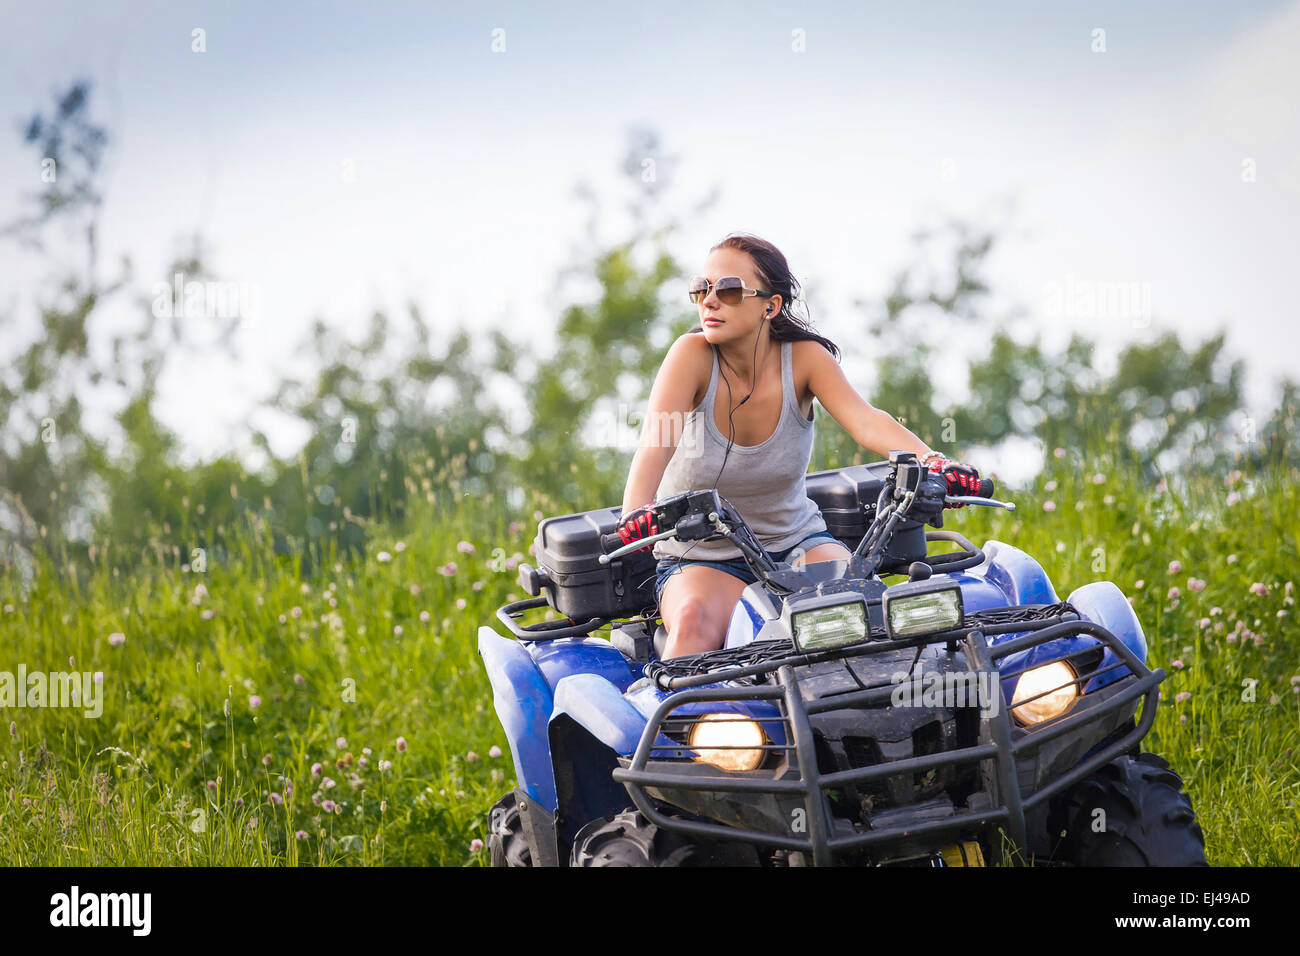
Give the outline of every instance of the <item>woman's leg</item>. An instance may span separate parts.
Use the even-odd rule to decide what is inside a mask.
[[[747,584],[744,580],[716,568],[688,563],[671,575],[665,583],[659,601],[659,611],[668,635],[663,659],[720,649],[723,645],[733,610]]]

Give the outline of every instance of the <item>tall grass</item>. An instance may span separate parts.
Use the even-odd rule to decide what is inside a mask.
[[[154,546],[128,566],[109,541],[99,541],[83,566],[57,553],[38,556],[30,581],[12,569],[0,577],[0,670],[103,672],[103,716],[88,719],[77,709],[0,710],[0,862],[24,865],[183,865],[484,864],[488,808],[516,782],[476,651],[476,632],[516,590],[514,568],[530,547],[537,501],[513,515],[490,493],[445,504],[417,492],[400,527],[371,523],[364,555],[327,554],[305,575],[300,555],[277,555],[265,523],[254,511],[245,529],[225,534],[235,544],[201,573],[179,568],[169,530],[154,529]],[[1148,747],[1167,757],[1185,778],[1215,864],[1293,864],[1300,860],[1295,749],[1300,730],[1300,660],[1290,581],[1300,544],[1295,474],[1274,470],[1232,482],[1206,475],[1156,492],[1131,468],[1095,455],[1083,461],[1053,458],[1032,487],[1006,493],[1021,505],[1015,514],[967,508],[946,520],[977,543],[995,537],[1038,556],[1062,597],[1089,580],[1112,579],[1131,597],[1146,630],[1150,663],[1171,672]]]

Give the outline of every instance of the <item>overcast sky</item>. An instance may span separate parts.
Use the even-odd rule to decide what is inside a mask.
[[[690,272],[725,233],[748,230],[776,242],[815,298],[818,327],[840,342],[861,334],[854,298],[880,295],[910,255],[909,234],[954,216],[1007,226],[989,269],[998,311],[1021,308],[1052,342],[1072,328],[1127,341],[1175,328],[1196,339],[1226,325],[1232,350],[1250,361],[1252,409],[1265,418],[1275,378],[1296,368],[1300,331],[1291,295],[1300,207],[1300,2],[1034,3],[800,3],[774,3],[7,3],[0,49],[0,219],[9,220],[39,185],[39,158],[19,144],[18,125],[76,76],[95,81],[94,112],[111,130],[101,239],[106,261],[129,252],[139,295],[146,297],[187,234],[202,233],[217,273],[255,290],[256,313],[240,325],[241,364],[187,359],[167,378],[162,412],[194,455],[247,445],[250,403],[267,392],[315,317],[358,330],[371,310],[415,300],[438,329],[499,327],[541,342],[560,312],[552,285],[581,235],[585,209],[573,200],[574,183],[586,181],[612,205],[630,127],[657,130],[679,210],[718,187],[722,199],[675,235],[671,247]],[[0,247],[0,303],[6,351],[34,327],[29,303],[42,275],[10,245]],[[1052,299],[1080,283],[1131,283],[1148,299],[1144,314],[1105,319]],[[864,395],[872,389],[870,366],[846,368]],[[618,240],[622,224],[612,210],[601,234]],[[280,430],[272,436],[284,452],[299,436]],[[194,52],[194,30],[202,29],[205,52]]]

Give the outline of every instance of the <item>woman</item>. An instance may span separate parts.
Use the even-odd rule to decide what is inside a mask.
[[[733,233],[711,249],[701,276],[691,277],[690,298],[698,307],[701,325],[682,336],[669,348],[651,391],[645,427],[629,473],[618,531],[626,544],[658,532],[651,509],[656,501],[684,491],[715,488],[735,505],[774,560],[795,564],[848,559],[852,553],[829,532],[817,506],[806,494],[805,479],[812,449],[814,397],[861,446],[885,458],[894,449],[915,452],[932,470],[945,473],[952,494],[977,494],[979,474],[971,467],[946,460],[888,414],[869,405],[847,381],[838,363],[839,348],[791,314],[799,289],[783,254],[767,241]],[[664,659],[721,648],[732,612],[745,586],[757,579],[735,546],[719,538],[689,543],[667,538],[652,545],[657,562],[656,598],[668,638]]]

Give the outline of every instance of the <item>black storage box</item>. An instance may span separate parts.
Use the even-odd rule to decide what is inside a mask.
[[[539,583],[551,606],[579,624],[595,618],[625,618],[639,615],[644,609],[653,613],[656,606],[654,590],[656,560],[650,547],[614,559],[604,566],[597,560],[602,553],[601,536],[615,532],[621,513],[621,508],[607,508],[581,513],[543,519],[539,525],[535,542],[536,557],[541,573]]]
[[[622,509],[616,507],[542,519],[535,540],[536,569],[527,568],[525,589],[535,595],[544,593],[552,607],[579,624],[598,618],[613,619],[633,617],[656,609],[654,589],[656,559],[649,548],[600,564],[601,536],[615,532]],[[856,547],[873,519],[876,503],[890,468],[887,461],[810,473],[806,478],[807,495],[819,506],[830,532],[851,549]],[[913,520],[898,524],[881,570],[905,570],[909,563],[926,555],[924,525]]]

